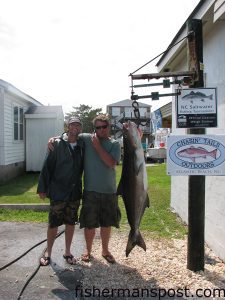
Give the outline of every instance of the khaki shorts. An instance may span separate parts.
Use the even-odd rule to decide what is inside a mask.
[[[113,226],[119,228],[119,223],[121,218],[121,214],[118,205],[118,196],[115,194],[107,194],[92,192],[84,192],[82,205],[80,217],[80,228],[89,228],[89,229],[101,227],[108,227]]]
[[[70,201],[72,202],[66,201],[52,201],[50,202],[49,221],[49,226],[50,228],[54,228],[64,224],[75,225],[75,224],[78,220],[78,211],[80,203],[80,201]]]

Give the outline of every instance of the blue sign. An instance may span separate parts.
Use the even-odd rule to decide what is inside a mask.
[[[155,133],[157,129],[162,128],[162,116],[161,111],[162,110],[158,109],[152,113],[152,120],[153,130]]]
[[[225,135],[207,136],[209,135],[189,136],[174,136],[170,135],[167,140],[167,151],[168,149],[167,158],[167,170],[169,175],[225,175]]]

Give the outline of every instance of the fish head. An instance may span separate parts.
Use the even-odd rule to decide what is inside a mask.
[[[135,123],[131,121],[127,121],[127,122],[123,124],[123,136],[124,140],[126,140],[132,147],[133,148],[137,149],[141,144],[141,138],[140,133],[138,129],[136,124]]]

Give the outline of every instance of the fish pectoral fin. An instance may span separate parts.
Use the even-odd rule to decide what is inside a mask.
[[[147,194],[146,198],[145,202],[146,200],[146,207],[150,207],[150,202],[148,194]]]
[[[134,168],[135,174],[138,175],[141,169],[142,168],[144,167],[143,160],[139,158],[138,152],[136,155],[135,153]]]
[[[130,230],[129,236],[126,249],[126,256],[127,258],[129,254],[136,245],[137,245],[143,249],[145,252],[146,250],[146,245],[143,238],[140,233],[139,229],[135,231]]]
[[[116,194],[118,195],[122,195],[123,190],[122,187],[122,180],[120,180],[119,185],[118,185]]]
[[[138,175],[140,171],[141,167],[141,163],[140,165],[137,161],[135,162],[134,163],[134,169],[135,175]]]

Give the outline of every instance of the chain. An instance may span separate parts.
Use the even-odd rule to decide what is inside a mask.
[[[132,104],[133,109],[134,111],[134,115],[137,120],[137,125],[139,128],[140,123],[141,123],[140,119],[140,115],[139,104],[135,99]]]
[[[132,101],[132,106],[134,111],[134,115],[137,120],[136,123],[137,123],[137,127],[141,126],[139,125],[145,126],[151,121],[146,121],[145,123],[141,123],[141,118],[140,114],[139,103],[138,104],[137,100],[132,99],[134,95],[133,84],[133,79],[131,75],[131,89],[132,87],[131,94],[131,99],[133,102]]]
[[[141,119],[139,107],[139,104],[135,99],[132,104],[132,106],[134,110],[134,115],[137,120],[136,123],[137,123],[137,127],[139,127],[140,125],[142,126],[146,126],[149,122],[150,124],[150,120],[147,121],[143,123],[142,124]]]

